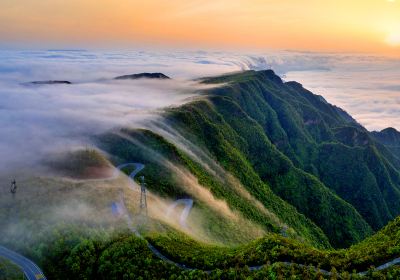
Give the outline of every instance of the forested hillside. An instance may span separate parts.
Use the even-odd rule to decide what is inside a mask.
[[[399,256],[400,248],[399,238],[400,220],[396,219],[375,235],[348,249],[336,250],[320,250],[292,239],[285,238],[277,234],[268,234],[264,237],[244,245],[232,247],[217,246],[203,243],[189,238],[180,232],[172,231],[165,233],[149,232],[146,236],[146,240],[141,239],[128,232],[121,232],[117,234],[109,234],[103,231],[99,231],[95,234],[88,234],[89,230],[85,227],[71,228],[49,240],[35,252],[44,260],[41,264],[44,269],[48,279],[249,279],[313,279],[399,279],[400,271],[397,265],[376,272],[374,268]],[[163,253],[178,263],[184,264],[191,269],[183,269],[161,260],[148,249],[146,242],[150,242]]]
[[[376,141],[372,134],[357,123],[341,109],[329,104],[322,98],[309,92],[296,82],[285,83],[271,71],[265,71],[257,72],[250,72],[224,76],[204,80],[205,83],[229,83],[222,87],[208,91],[210,95],[224,98],[237,106],[236,112],[241,111],[249,120],[254,121],[261,127],[265,136],[276,148],[290,159],[294,166],[316,177],[335,194],[352,205],[362,216],[372,229],[376,230],[380,228],[399,214],[400,207],[399,178],[399,162],[397,157],[384,145]],[[279,172],[262,164],[258,164],[265,169],[258,168],[257,172],[263,180],[268,183],[275,192],[323,228],[326,233],[332,237],[326,228],[306,211],[304,204],[297,200],[308,195],[315,196],[319,191],[301,191],[306,185],[309,190],[311,184],[295,182],[295,188],[289,186],[295,181],[293,177],[283,185],[276,182]],[[253,166],[257,169],[257,159],[261,162],[272,162],[279,156],[271,156],[262,160],[262,154],[256,152],[255,160],[250,158]],[[226,118],[233,115],[233,111],[222,110],[221,101],[213,102],[217,111]],[[234,116],[225,121],[232,126]],[[303,195],[295,196],[296,190]],[[242,131],[236,127],[235,132]],[[242,127],[248,126],[243,123]]]
[[[156,205],[158,213],[151,215],[135,230],[117,227],[110,231],[85,224],[54,230],[52,237],[44,240],[36,248],[20,247],[42,266],[46,274],[55,279],[148,279],[152,278],[189,279],[233,279],[249,277],[260,279],[296,276],[302,278],[336,277],[338,273],[344,278],[352,277],[356,279],[365,276],[359,273],[399,257],[399,219],[394,219],[400,214],[400,162],[397,151],[400,137],[398,132],[391,128],[380,132],[369,132],[343,110],[326,102],[324,98],[307,91],[297,82],[283,82],[273,71],[249,71],[202,79],[197,81],[206,87],[184,105],[165,109],[160,117],[141,129],[125,127],[109,131],[94,138],[95,143],[108,157],[109,162],[116,166],[126,163],[140,163],[145,167],[137,174],[146,176],[147,190],[159,200],[150,200],[149,204],[164,200],[169,203],[177,199],[193,199],[194,206],[189,215],[188,226],[178,226],[164,217],[167,208]],[[400,274],[395,266],[382,272],[369,272],[368,276],[395,278]],[[127,188],[120,187],[119,194],[127,203],[126,211],[136,211],[131,198],[126,196]],[[183,267],[159,259],[153,248]],[[109,164],[90,153],[91,159]],[[132,169],[123,167],[122,171],[129,175]],[[118,223],[126,223],[120,216]]]
[[[203,79],[202,83],[216,85],[212,88],[203,91],[199,99],[176,108],[169,109],[164,115],[167,124],[188,141],[203,150],[225,170],[239,180],[246,190],[278,218],[280,224],[285,224],[294,229],[297,235],[310,241],[323,240],[313,224],[320,228],[334,247],[344,247],[362,240],[398,215],[400,210],[400,191],[399,160],[384,144],[377,142],[375,137],[341,109],[326,102],[322,97],[311,93],[295,82],[284,82],[271,71],[250,71]],[[266,219],[229,186],[218,185],[212,175],[179,147],[155,132],[127,132],[140,142],[153,143],[150,149],[157,150],[159,146],[175,152],[179,157],[166,156],[171,160],[177,159],[179,164],[187,167],[216,196],[228,200],[230,206],[240,211],[247,217],[277,232],[276,222]],[[125,141],[117,134],[105,136],[110,140],[106,148],[112,155],[133,160],[150,160],[145,156],[141,156],[138,147],[128,154],[120,147],[136,146],[129,141],[122,146],[111,141]],[[149,187],[167,196],[180,196],[175,184],[159,184],[156,177],[147,174],[153,182]],[[157,145],[154,141],[165,142],[165,145]],[[154,140],[143,140],[143,135]]]

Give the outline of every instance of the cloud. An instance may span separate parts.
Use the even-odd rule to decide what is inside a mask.
[[[297,80],[315,93],[323,96],[330,102],[343,108],[369,129],[380,129],[390,126],[399,128],[400,114],[398,107],[400,100],[400,60],[379,57],[287,51],[280,51],[261,53],[242,53],[207,51],[177,51],[173,52],[151,51],[117,51],[52,50],[48,51],[0,51],[0,153],[2,157],[0,171],[12,168],[21,163],[35,163],[38,159],[51,151],[90,144],[89,137],[117,126],[143,126],[158,116],[158,112],[166,107],[181,104],[194,95],[193,91],[199,86],[190,81],[195,78],[220,74],[234,71],[252,69],[257,70],[271,68],[281,75],[286,74],[286,80]],[[139,72],[161,72],[175,79],[171,81],[111,81],[111,77]],[[59,85],[35,87],[22,86],[21,83],[36,80],[71,80],[74,85]]]
[[[166,107],[179,105],[195,95],[194,91],[198,86],[194,83],[181,80],[163,81],[117,81],[101,79],[107,77],[111,78],[118,74],[128,74],[137,71],[125,69],[118,71],[117,67],[110,65],[110,70],[106,69],[106,65],[96,67],[99,61],[91,62],[93,58],[75,58],[81,62],[77,64],[69,60],[56,58],[56,62],[41,58],[32,59],[21,63],[26,54],[12,58],[8,58],[7,64],[3,60],[1,68],[4,74],[0,79],[0,150],[2,161],[0,165],[0,171],[13,169],[22,164],[35,164],[43,157],[50,152],[80,146],[90,145],[90,137],[116,127],[124,126],[143,127],[147,121],[158,117],[159,111]],[[35,80],[51,80],[58,79],[72,80],[76,84],[64,85],[25,86],[20,83]]]
[[[18,180],[22,187],[29,186],[31,191],[19,192],[19,208],[29,199],[29,207],[36,206],[32,210],[35,216],[28,219],[30,223],[38,218],[51,224],[57,220],[93,220],[97,218],[102,222],[109,214],[110,201],[119,199],[116,195],[120,187],[127,184],[104,182],[107,188],[87,185],[77,189],[73,183],[62,181],[47,181],[37,177],[33,182],[20,177],[31,177],[20,170],[25,167],[31,169],[51,152],[91,145],[91,136],[122,126],[151,128],[179,147],[222,182],[229,185],[234,191],[279,225],[280,221],[243,188],[241,184],[214,161],[211,156],[190,142],[173,128],[160,121],[159,113],[166,107],[179,105],[186,102],[197,95],[196,91],[202,87],[191,80],[199,77],[216,75],[228,72],[251,69],[258,70],[271,68],[281,75],[286,75],[285,79],[298,81],[316,94],[320,94],[330,102],[343,108],[369,129],[380,129],[390,126],[400,128],[400,60],[379,57],[341,54],[327,54],[291,51],[279,51],[263,53],[243,53],[199,51],[193,52],[148,52],[132,51],[118,52],[106,51],[100,52],[55,50],[49,51],[0,51],[0,173],[3,183],[10,179],[8,172],[18,172]],[[261,235],[263,231],[229,208],[225,201],[217,199],[207,190],[198,184],[197,180],[187,171],[166,161],[171,171],[180,176],[185,191],[230,221],[235,221],[242,226],[243,236],[253,237]],[[110,79],[116,76],[140,72],[162,72],[174,79],[167,81],[117,81]],[[189,221],[195,236],[212,239],[201,226],[208,224],[200,208],[195,207]],[[150,194],[150,214],[162,220],[167,221],[163,214],[169,202]],[[14,238],[28,237],[29,228],[12,220],[10,228],[4,228],[3,232]],[[36,80],[71,80],[72,85],[25,86],[20,84]],[[15,217],[14,208],[6,195],[1,196],[0,204]],[[51,201],[45,199],[49,189],[64,192],[63,196],[52,196]],[[8,185],[3,184],[0,188],[0,193],[9,195]],[[136,202],[138,197],[129,197]],[[8,220],[3,219],[3,224],[8,224]],[[94,200],[92,193],[97,194]]]
[[[133,127],[145,127],[149,121],[158,118],[160,112],[166,107],[179,105],[196,95],[195,91],[201,86],[192,81],[194,78],[220,74],[228,72],[249,69],[248,64],[254,61],[243,61],[242,57],[225,53],[200,51],[194,52],[147,52],[135,51],[115,52],[111,51],[93,52],[82,50],[51,50],[47,51],[0,51],[0,128],[2,137],[0,137],[0,153],[2,157],[0,172],[19,168],[23,165],[30,168],[51,152],[90,145],[92,136],[116,127],[126,126]],[[140,72],[162,72],[174,79],[167,81],[114,81],[112,77]],[[73,85],[59,85],[25,86],[26,81],[65,80],[71,81]]]
[[[391,58],[369,56],[345,55],[336,54],[329,56],[325,63],[321,63],[332,70],[326,71],[318,69],[306,69],[305,71],[297,70],[293,71],[289,70],[286,74],[286,79],[299,81],[307,88],[316,94],[320,94],[331,103],[336,105],[344,109],[369,130],[380,130],[390,126],[400,129],[400,113],[399,109],[400,95],[400,60]]]

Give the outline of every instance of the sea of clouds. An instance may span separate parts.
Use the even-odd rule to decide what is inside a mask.
[[[286,75],[286,79],[299,81],[307,88],[313,92],[322,95],[327,101],[344,109],[349,113],[360,123],[369,130],[381,130],[388,127],[393,127],[400,131],[400,60],[382,57],[332,54],[324,56],[319,55],[315,55],[321,63],[321,69],[305,69],[289,70]]]
[[[13,168],[22,162],[32,162],[52,151],[77,146],[87,145],[91,136],[119,126],[130,126],[145,127],[147,122],[155,119],[163,108],[178,105],[190,100],[201,86],[193,82],[194,78],[216,75],[228,72],[252,69],[273,69],[286,80],[296,80],[315,93],[323,96],[330,102],[341,107],[347,111],[370,130],[378,130],[390,126],[399,128],[400,112],[400,60],[362,55],[328,54],[286,51],[252,54],[225,52],[195,51],[116,51],[48,50],[46,51],[0,51],[0,153],[1,157],[0,170]],[[117,81],[111,79],[117,76],[141,72],[161,72],[174,79],[167,81]],[[73,85],[58,85],[26,86],[26,82],[44,80],[70,80]]]

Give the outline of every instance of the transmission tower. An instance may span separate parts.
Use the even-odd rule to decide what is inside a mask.
[[[140,212],[142,215],[143,211],[147,217],[148,211],[147,206],[146,189],[146,185],[144,181],[144,176],[140,176],[141,188],[140,205]]]
[[[13,195],[15,194],[17,189],[16,180],[14,179],[11,183],[10,191]]]

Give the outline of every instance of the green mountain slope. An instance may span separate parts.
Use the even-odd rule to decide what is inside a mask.
[[[362,239],[370,233],[369,227],[353,207],[336,196],[313,176],[293,166],[289,159],[276,149],[270,142],[260,126],[244,112],[241,108],[226,97],[212,97],[207,100],[212,103],[200,102],[189,104],[177,109],[174,113],[173,122],[182,129],[187,131],[192,135],[199,135],[197,141],[200,141],[224,168],[236,176],[249,191],[269,209],[272,207],[262,198],[270,196],[260,186],[265,185],[278,195],[297,208],[298,211],[308,217],[322,228],[334,246],[351,244]],[[281,209],[273,209],[275,213],[280,213]],[[349,243],[343,244],[344,239]],[[195,123],[195,127],[190,126]]]
[[[311,221],[286,202],[273,193],[269,187],[260,179],[249,163],[238,150],[227,142],[217,130],[210,130],[207,138],[209,143],[213,143],[226,162],[230,162],[226,170],[237,176],[254,196],[269,211],[262,211],[255,205],[255,200],[251,200],[228,181],[222,181],[214,176],[201,165],[192,159],[180,149],[160,136],[148,130],[124,130],[119,133],[104,135],[101,140],[101,145],[120,160],[125,161],[138,161],[146,164],[146,168],[143,172],[147,179],[149,188],[163,196],[175,198],[195,195],[183,186],[179,179],[175,178],[176,174],[165,166],[164,160],[158,160],[161,158],[165,159],[181,168],[185,168],[196,177],[199,183],[205,188],[211,191],[214,196],[227,202],[230,208],[241,213],[244,217],[261,225],[268,231],[279,232],[289,225],[288,234],[296,238],[300,238],[317,247],[329,247],[329,242],[324,233]],[[221,218],[208,216],[209,224],[204,226],[214,228],[221,226]],[[222,228],[217,230],[217,234],[223,233],[228,236],[220,236],[220,239],[228,239],[232,232]],[[207,208],[207,201],[202,201],[198,197],[194,197],[197,203],[203,204]],[[178,112],[174,111],[170,116],[171,120],[184,111]],[[157,151],[155,158],[150,151]],[[202,101],[199,105],[210,106]],[[181,107],[181,111],[189,107]],[[233,168],[238,165],[242,168]],[[208,215],[217,215],[211,213]]]
[[[295,82],[284,82],[271,71],[247,71],[238,73],[202,79],[201,83],[214,85],[200,92],[200,96],[190,102],[178,107],[166,109],[161,119],[149,124],[146,129],[121,128],[95,137],[96,143],[114,165],[136,162],[144,163],[145,167],[138,176],[145,175],[148,193],[158,198],[149,197],[149,204],[160,202],[157,215],[149,215],[143,224],[137,219],[137,229],[144,238],[132,235],[132,230],[120,227],[126,223],[126,216],[112,217],[119,221],[112,230],[95,227],[89,222],[53,229],[51,233],[41,233],[34,247],[28,242],[18,247],[42,266],[49,279],[245,279],[287,279],[295,275],[294,279],[358,279],[364,277],[356,272],[371,270],[365,277],[380,279],[399,279],[400,271],[397,265],[379,273],[370,268],[400,257],[400,200],[400,162],[396,148],[399,143],[398,131],[388,130],[370,133],[343,110],[326,102],[322,97],[311,93]],[[172,200],[188,197],[195,200],[188,219],[188,228],[177,226],[165,217]],[[112,198],[114,202],[123,197],[134,220],[136,208],[131,205],[138,200],[131,188],[119,188]],[[158,258],[151,248],[155,248],[176,263],[197,269],[186,270]],[[133,170],[128,167],[121,170],[128,174]],[[105,201],[110,202],[104,193],[100,193]]]
[[[341,109],[329,104],[321,97],[313,94],[302,87],[299,83],[293,82],[283,83],[280,78],[271,71],[249,72],[241,73],[206,79],[204,83],[229,83],[221,88],[210,90],[210,94],[224,96],[236,103],[254,120],[262,127],[266,135],[274,145],[278,149],[288,157],[296,167],[319,178],[324,184],[342,198],[354,206],[373,229],[377,230],[399,214],[400,205],[399,186],[399,161],[392,149],[376,141],[376,138]]]
[[[153,233],[147,233],[146,241],[126,232],[111,235],[101,231],[91,234],[83,227],[69,229],[49,240],[35,252],[45,260],[41,264],[46,274],[49,279],[159,279],[316,279],[398,279],[400,272],[398,264],[381,271],[374,271],[373,268],[397,258],[400,254],[400,219],[398,218],[369,238],[347,249],[335,250],[320,250],[303,243],[274,234],[268,234],[262,238],[244,245],[233,247],[217,246],[203,243],[187,237],[181,232],[171,231],[167,234]],[[147,241],[165,255],[176,262],[197,270],[184,270],[174,265],[161,260],[151,252],[146,245]],[[320,269],[330,272],[330,276],[317,271]],[[248,268],[256,266],[256,270],[252,271]],[[365,275],[357,274],[366,271]]]
[[[300,264],[309,264],[329,271],[334,267],[340,271],[350,271],[355,270],[359,272],[367,270],[372,266],[376,266],[392,260],[398,257],[400,253],[400,237],[398,233],[400,229],[400,219],[397,218],[374,235],[351,247],[346,249],[334,250],[319,250],[311,247],[275,234],[268,234],[264,237],[244,245],[231,248],[210,245],[195,241],[185,236],[178,232],[171,232],[167,234],[149,233],[146,238],[148,240],[165,254],[178,262],[187,264],[192,267],[198,267],[205,270],[209,269],[234,267],[238,265],[242,267],[246,265],[250,266],[259,265],[264,263],[289,262]]]
[[[220,182],[197,160],[187,153],[181,143],[174,143],[174,139],[166,139],[155,132],[145,134],[151,139],[143,139],[143,133],[129,132],[129,137],[143,144],[153,143],[149,148],[159,152],[159,146],[169,147],[178,156],[168,153],[163,155],[177,164],[186,168],[208,189],[217,197],[227,201],[229,206],[268,230],[278,232],[287,226],[294,230],[294,234],[314,244],[321,240],[320,227],[334,247],[343,247],[360,241],[385,224],[399,214],[400,208],[399,175],[397,158],[383,145],[374,140],[371,134],[351,118],[346,112],[328,103],[320,96],[314,95],[295,82],[285,83],[271,71],[248,71],[201,80],[205,83],[217,86],[204,91],[201,99],[167,111],[164,116],[167,124],[186,140],[203,151],[229,174],[238,180],[248,193],[265,207],[274,217],[263,214],[229,184]],[[114,139],[105,148],[109,153],[125,160],[143,161],[149,165],[148,173],[152,170],[163,170],[162,164],[153,162],[131,141],[123,145],[114,143],[120,136],[113,134]],[[165,183],[169,170],[158,174],[146,174],[150,179],[155,191],[169,197],[176,197],[188,195],[187,191],[182,190],[177,182]],[[133,149],[129,154],[123,149]],[[150,165],[158,164],[157,169]],[[162,146],[158,141],[165,142]],[[163,178],[157,178],[162,173]]]
[[[214,161],[241,183],[248,193],[262,204],[275,217],[266,219],[262,214],[231,187],[224,183],[217,183],[211,174],[172,139],[164,139],[181,158],[176,163],[185,167],[200,180],[202,185],[211,190],[216,197],[227,200],[230,206],[252,220],[265,226],[267,230],[278,231],[286,226],[293,228],[296,234],[308,240],[321,240],[317,229],[305,220],[310,220],[323,231],[333,246],[347,246],[361,240],[400,214],[400,163],[397,157],[387,145],[365,129],[341,109],[326,102],[322,97],[311,93],[295,82],[284,82],[271,71],[248,71],[203,79],[201,83],[216,84],[213,88],[203,91],[201,99],[167,111],[164,116],[169,127],[173,128],[179,135],[206,153]],[[158,192],[170,197],[177,197],[188,194],[171,183],[168,187],[158,182],[156,176],[149,179],[159,186],[164,186],[161,191],[157,186]],[[146,160],[146,156],[138,156],[138,150],[129,154],[129,160]],[[125,151],[109,151],[113,155],[127,159]],[[306,219],[296,217],[300,212]],[[158,143],[150,148],[157,150]],[[110,143],[109,147],[118,146]],[[133,144],[127,142],[126,147]]]

